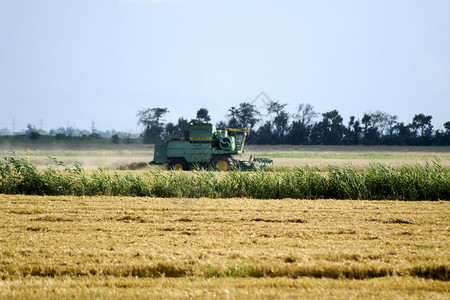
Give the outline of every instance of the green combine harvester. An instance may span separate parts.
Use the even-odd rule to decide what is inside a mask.
[[[273,163],[273,160],[265,158],[251,158],[246,161],[237,160],[234,156],[244,153],[243,149],[248,131],[248,129],[236,129],[228,128],[224,130],[216,130],[216,126],[212,124],[196,123],[191,123],[189,131],[186,131],[183,139],[163,140],[157,141],[155,145],[154,156],[154,160],[150,164],[167,164],[168,169],[179,170],[186,170],[202,168],[211,169],[220,171],[237,170],[252,170],[265,169],[268,165]]]

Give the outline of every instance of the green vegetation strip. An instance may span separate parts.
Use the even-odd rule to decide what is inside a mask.
[[[445,281],[449,281],[450,267],[446,265],[416,266],[406,269],[392,269],[388,267],[359,265],[351,266],[337,264],[324,267],[322,266],[282,266],[246,265],[234,264],[224,268],[219,268],[212,265],[201,266],[196,263],[192,265],[178,265],[168,262],[159,262],[161,263],[146,265],[123,265],[104,268],[89,267],[85,268],[77,266],[49,266],[45,267],[35,266],[22,266],[18,267],[13,265],[5,266],[0,266],[0,274],[3,279],[21,276],[25,277],[29,276],[46,277],[75,276],[87,276],[98,275],[120,277],[157,278],[162,277],[233,278],[244,278],[281,277],[296,278],[300,277],[331,278],[335,279],[339,278],[354,279],[360,280],[381,277],[386,277],[394,275],[401,276],[408,276]]]
[[[188,197],[231,198],[240,197],[266,199],[292,198],[307,199],[332,198],[337,199],[369,199],[416,200],[450,200],[450,170],[441,167],[437,160],[431,163],[394,167],[382,164],[373,164],[360,172],[351,166],[337,167],[331,165],[326,173],[311,167],[268,172],[260,171],[251,172],[231,171],[219,176],[215,172],[207,171],[180,172],[172,171],[149,171],[139,175],[122,172],[107,173],[100,169],[88,175],[77,163],[74,167],[69,167],[53,158],[54,166],[40,171],[26,158],[12,154],[0,158],[0,193],[9,194],[54,195],[81,195],[141,196],[160,197]]]

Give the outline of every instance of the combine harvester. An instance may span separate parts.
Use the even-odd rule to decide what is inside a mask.
[[[200,123],[202,124],[191,123],[189,131],[186,131],[183,140],[160,140],[155,143],[154,160],[149,164],[167,164],[168,169],[179,170],[187,170],[199,168],[211,169],[220,171],[237,170],[260,170],[273,163],[273,160],[265,158],[251,158],[246,161],[238,160],[233,156],[244,153],[243,149],[247,133],[251,130],[245,129],[236,129],[228,128],[224,130],[216,130],[216,125]]]

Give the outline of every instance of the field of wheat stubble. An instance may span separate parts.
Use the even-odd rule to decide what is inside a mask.
[[[184,198],[93,197],[1,195],[0,224],[0,291],[4,297],[26,298],[30,297],[111,298],[160,296],[158,297],[215,296],[226,298],[254,296],[356,298],[447,298],[450,285],[448,280],[450,255],[449,203],[445,201],[419,202],[285,199],[279,200]]]
[[[324,169],[330,165],[341,166],[345,164],[351,164],[359,169],[367,168],[371,163],[380,163],[397,166],[403,164],[423,163],[439,158],[442,166],[450,169],[450,146],[444,146],[440,147],[436,146],[427,147],[415,146],[305,146],[283,145],[249,145],[240,159],[245,160],[251,156],[258,157],[267,157],[273,159],[275,168],[286,167],[293,168],[308,165]],[[1,144],[0,149],[0,155],[7,155],[11,149],[16,150],[17,155],[26,155],[24,150],[30,150],[30,159],[37,167],[44,168],[49,164],[48,157],[53,157],[70,164],[81,163],[84,169],[96,169],[100,167],[106,170],[126,169],[131,170],[144,168],[146,163],[153,159],[153,145],[78,145],[57,146],[45,145],[9,145]]]

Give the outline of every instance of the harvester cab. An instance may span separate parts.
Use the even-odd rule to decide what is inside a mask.
[[[241,161],[235,158],[235,155],[243,154],[246,137],[249,131],[248,129],[241,129],[227,128],[224,130],[217,130],[215,124],[195,123],[191,123],[189,130],[182,140],[175,139],[171,140],[161,140],[156,142],[155,147],[153,164],[167,164],[169,169],[182,170],[187,170],[195,168],[205,168],[223,171],[234,169],[250,170],[253,169],[263,169],[274,161],[267,159],[252,159],[248,161]]]

